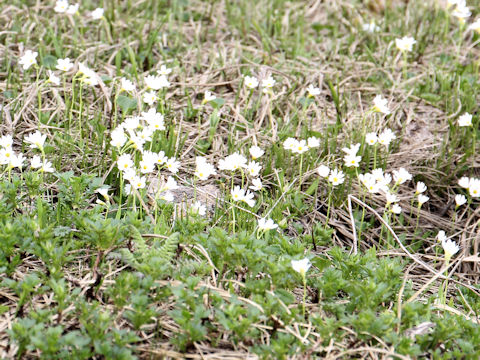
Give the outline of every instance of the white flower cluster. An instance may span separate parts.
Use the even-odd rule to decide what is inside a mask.
[[[35,131],[24,138],[24,143],[29,145],[30,148],[35,149],[39,149],[43,156],[35,155],[30,159],[30,167],[33,169],[38,169],[38,171],[51,173],[55,171],[51,162],[45,159],[44,150],[44,145],[46,140],[46,136],[38,131]],[[13,139],[11,135],[5,135],[0,137],[0,165],[7,165],[7,169],[10,171],[15,168],[22,169],[26,159],[22,153],[16,153],[13,149]]]
[[[304,153],[312,148],[314,148],[319,147],[320,143],[319,139],[315,137],[310,137],[306,140],[298,140],[294,138],[287,138],[283,143],[283,145],[284,149],[292,151],[292,153],[300,154]]]
[[[248,188],[253,191],[245,190],[238,186],[233,187],[231,190],[231,197],[233,201],[240,201],[244,202],[251,207],[255,206],[254,193],[252,193],[263,189],[263,185],[261,179],[259,178],[262,167],[256,160],[264,154],[264,150],[256,146],[252,146],[249,151],[252,160],[248,161],[246,157],[237,152],[219,160],[218,165],[219,170],[232,172],[232,176],[237,170],[245,173],[251,177],[251,184]]]
[[[385,146],[385,148],[389,148],[388,147],[392,141],[396,139],[396,136],[391,129],[387,128],[384,131],[377,135],[377,133],[373,132],[367,133],[365,137],[365,141],[368,145],[373,146],[377,144],[377,143],[381,145]]]
[[[54,10],[57,13],[72,15],[74,15],[78,13],[79,8],[80,4],[69,4],[68,0],[57,0],[55,5]],[[103,17],[104,12],[104,8],[98,8],[93,11],[92,11],[90,15],[92,19],[97,20]]]
[[[151,106],[157,102],[158,98],[156,91],[170,87],[170,83],[167,77],[173,70],[168,68],[164,65],[161,65],[160,70],[157,71],[157,75],[149,75],[144,78],[144,80],[147,90],[142,96],[143,102]]]
[[[466,189],[473,198],[477,198],[480,197],[480,179],[471,177],[463,177],[459,179],[458,183],[462,188]],[[459,200],[464,200],[461,198],[459,198]],[[458,205],[458,200],[457,203]]]
[[[271,94],[274,86],[276,82],[271,75],[261,81],[262,92],[266,94],[268,93]],[[258,87],[260,83],[258,79],[256,77],[250,76],[245,76],[244,79],[244,83],[246,87],[252,90]]]

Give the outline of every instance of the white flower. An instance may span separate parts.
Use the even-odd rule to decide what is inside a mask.
[[[251,148],[250,146],[249,152],[253,160],[255,160],[261,157],[265,153],[264,150],[257,146],[252,146]]]
[[[296,147],[298,142],[296,139],[292,138],[287,138],[283,143],[283,148],[287,150],[293,151]]]
[[[41,167],[42,165],[42,161],[39,155],[34,155],[32,159],[30,160],[30,164],[32,168],[36,169]]]
[[[60,78],[55,75],[53,71],[49,70],[47,72],[49,77],[47,81],[53,84],[58,86],[60,83]]]
[[[255,204],[254,195],[255,194],[247,190],[243,199],[243,203],[244,201],[248,206],[253,207]]]
[[[143,120],[145,120],[148,124],[151,129],[155,131],[158,130],[165,130],[164,120],[164,116],[160,113],[157,112],[155,108],[150,108],[147,112],[143,112],[141,113]]]
[[[480,179],[471,178],[469,184],[469,194],[473,197],[475,198],[480,197]]]
[[[231,191],[231,195],[233,200],[236,201],[242,201],[246,203],[251,207],[253,207],[255,203],[255,202],[254,198],[253,200],[254,194],[249,191],[245,192],[245,190],[241,189],[240,186],[235,186]]]
[[[244,82],[247,87],[251,89],[258,87],[259,83],[256,77],[245,76]]]
[[[133,161],[130,154],[123,154],[118,158],[117,163],[118,169],[121,171],[125,171],[133,167],[134,165]]]
[[[123,146],[127,140],[127,138],[124,131],[122,127],[116,127],[111,133],[111,140],[110,144],[115,147],[119,148]]]
[[[301,141],[296,141],[295,144],[294,148],[292,150],[293,153],[303,154],[305,152],[309,150],[309,148],[305,140],[299,140]]]
[[[398,39],[395,40],[396,46],[399,50],[403,52],[408,51],[408,52],[412,51],[412,48],[415,43],[416,45],[416,41],[413,37],[405,36],[404,38]]]
[[[174,200],[174,194],[170,192],[166,192],[161,194],[160,193],[159,199],[163,200],[167,202],[173,202]]]
[[[351,145],[350,148],[345,147],[341,149],[343,150],[342,151],[346,153],[348,157],[349,156],[356,156],[358,152],[361,145],[360,143],[358,143]]]
[[[129,181],[133,189],[141,189],[145,188],[146,184],[146,177],[134,176],[132,180],[131,178]]]
[[[100,194],[101,195],[108,201],[109,199],[108,190],[109,192],[109,188],[108,186],[104,187],[106,186],[95,189],[95,192]]]
[[[68,0],[57,0],[56,3],[55,8],[54,6],[54,11],[58,13],[65,13],[69,7]]]
[[[256,178],[261,170],[261,165],[258,163],[254,161],[250,161],[247,166],[246,169],[249,175]]]
[[[212,92],[207,90],[204,95],[204,101],[203,99],[202,104],[205,104],[216,99],[216,97]]]
[[[135,130],[140,126],[140,117],[136,116],[131,116],[133,117],[129,117],[122,123],[122,127],[130,133]]]
[[[41,156],[35,155],[30,161],[31,167],[35,169],[40,168],[40,171],[44,172],[48,172],[52,173],[55,171],[53,167],[51,162],[44,160],[46,161],[42,161],[40,157]]]
[[[73,66],[73,64],[69,58],[64,58],[66,59],[58,59],[57,62],[56,69],[60,70],[65,72],[70,70]]]
[[[374,98],[373,102],[374,104],[373,109],[375,112],[379,112],[384,114],[386,115],[390,114],[390,110],[388,106],[388,100],[382,97],[382,95],[378,95]]]
[[[429,200],[429,197],[422,194],[419,194],[417,199],[418,201],[418,205],[419,207],[423,205],[423,204]]]
[[[427,190],[427,186],[424,184],[426,183],[424,183],[420,181],[421,182],[417,182],[416,187],[416,192],[415,194],[417,195],[422,193],[426,191]]]
[[[180,167],[180,162],[173,158],[174,157],[170,158],[166,161],[166,167],[171,173],[176,174],[178,171]]]
[[[307,88],[308,95],[309,97],[313,97],[320,94],[320,89],[318,87],[314,87],[311,83]]]
[[[140,172],[143,174],[147,174],[153,172],[155,168],[155,162],[151,160],[153,159],[145,158],[145,157],[139,162]]]
[[[388,147],[391,142],[392,141],[396,139],[396,136],[391,129],[387,128],[378,136],[378,142],[386,147]]]
[[[160,151],[160,152],[156,154],[157,158],[157,165],[161,165],[167,162],[168,158],[165,155],[164,151]]]
[[[309,259],[307,258],[305,258],[301,260],[291,260],[291,265],[294,270],[302,275],[302,277],[304,277],[307,271],[308,271],[312,264],[311,264]]]
[[[465,3],[460,2],[458,3],[457,4],[455,10],[452,12],[452,16],[457,17],[461,23],[463,23],[471,16],[471,12],[469,8],[467,7]]]
[[[400,200],[397,195],[390,192],[386,192],[385,194],[386,198],[386,205],[389,206],[389,205],[400,201]]]
[[[258,191],[262,190],[263,186],[263,185],[260,179],[259,178],[255,179],[252,179],[252,185],[248,188],[254,191]]]
[[[401,213],[402,209],[399,204],[394,204],[391,208],[391,210],[390,210],[392,213],[397,214],[397,215]]]
[[[361,160],[361,156],[357,156],[352,154],[349,154],[344,157],[345,166],[348,167],[359,167],[359,164]]]
[[[438,242],[442,242],[448,239],[447,238],[445,231],[441,230],[440,230],[437,235],[436,238]]]
[[[393,177],[395,181],[396,184],[402,184],[406,182],[407,181],[412,179],[412,175],[404,168],[400,168],[399,170],[394,170],[393,173]]]
[[[202,204],[201,203],[200,201],[196,201],[191,205],[190,209],[193,213],[203,216],[207,215],[206,214],[206,206]]]
[[[79,4],[74,4],[76,5],[69,5],[68,9],[66,11],[67,14],[72,15],[76,14],[77,13],[79,8]]]
[[[242,155],[236,152],[236,153],[232,154],[228,156],[224,159],[219,160],[218,168],[221,170],[234,171],[246,167],[247,159]]]
[[[23,66],[21,67],[25,70],[29,69],[32,65],[37,65],[36,58],[38,55],[38,53],[30,50],[26,50],[23,56],[20,58],[19,63],[19,64]]]
[[[329,176],[330,170],[328,166],[324,165],[320,165],[317,169],[317,172],[321,177],[326,178]]]
[[[441,243],[445,253],[445,260],[447,261],[451,260],[449,259],[458,252],[460,248],[455,242],[449,239],[446,239],[441,241]]]
[[[166,77],[167,76],[162,75],[158,76],[150,75],[144,78],[146,84],[148,89],[158,90],[162,88],[168,87],[171,85]]]
[[[458,125],[461,127],[472,126],[472,115],[468,113],[466,113],[459,117],[458,121]]]
[[[314,137],[309,137],[307,140],[307,144],[308,148],[312,148],[319,147],[320,145],[320,140],[318,138]]]
[[[52,163],[49,161],[45,160],[44,162],[43,160],[40,170],[43,172],[53,173],[56,170],[53,167]]]
[[[4,148],[11,148],[13,144],[13,139],[12,135],[5,135],[0,137],[0,146]]]
[[[210,175],[216,175],[216,171],[214,165],[211,164],[207,162],[205,158],[200,156],[196,156],[196,169],[194,174],[201,180],[207,180]]]
[[[477,19],[476,21],[469,25],[468,30],[472,30],[475,31],[480,34],[480,19]]]
[[[91,15],[92,19],[97,20],[102,18],[104,14],[104,9],[102,8],[96,8],[95,10],[91,12]]]
[[[135,86],[132,81],[129,80],[123,77],[121,79],[121,91],[131,92],[135,90]]]
[[[369,132],[371,133],[367,133],[365,137],[365,140],[368,145],[372,146],[376,144],[378,139],[377,134],[374,132]]]
[[[467,200],[465,196],[461,194],[457,194],[455,197],[456,206],[457,208],[461,206],[467,202]]]
[[[137,135],[141,140],[142,138],[143,142],[142,144],[145,142],[150,141],[152,140],[151,136],[152,136],[155,129],[151,127],[145,127],[140,131],[142,132],[137,133]]]
[[[176,180],[171,176],[169,176],[166,183],[161,187],[161,191],[167,191],[174,190],[178,189],[178,184]]]
[[[231,196],[234,202],[235,201],[241,201],[244,199],[245,195],[245,191],[238,186],[235,186],[234,189],[231,190]]]
[[[260,218],[258,221],[258,227],[260,230],[264,230],[266,231],[275,229],[279,226],[276,224],[275,224],[273,220],[269,218],[269,219],[264,218]]]
[[[380,29],[375,23],[373,20],[369,23],[366,23],[362,25],[362,29],[363,31],[371,33],[378,32]]]
[[[458,184],[463,188],[468,189],[470,186],[470,178],[466,177],[463,177],[459,179]]]
[[[165,65],[161,65],[160,69],[157,73],[161,75],[167,76],[168,75],[172,72],[172,69],[167,68]]]
[[[144,93],[142,98],[144,103],[149,104],[147,105],[152,106],[158,99],[156,94],[155,91],[150,91]]]
[[[273,88],[276,82],[271,75],[269,77],[263,80],[262,81],[262,87],[269,89]]]
[[[29,134],[26,138],[25,136],[24,142],[30,144],[30,148],[37,148],[41,150],[42,151],[47,136],[42,134],[41,134],[38,130],[33,133]]]
[[[329,178],[330,183],[331,181],[332,186],[336,186],[342,184],[344,181],[344,176],[343,172],[336,169],[332,169]]]

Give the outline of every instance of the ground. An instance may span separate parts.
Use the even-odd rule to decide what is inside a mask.
[[[66,2],[17,0],[0,3],[0,242],[0,358],[145,359],[343,359],[478,358],[480,354],[478,259],[480,213],[478,86],[480,26],[475,27],[480,8],[475,2],[330,0],[294,1],[272,0],[163,1],[159,0],[82,1],[77,9]],[[412,37],[411,49],[401,49],[398,39]],[[66,57],[72,61],[65,70],[60,67]],[[374,132],[381,141],[369,145]]]

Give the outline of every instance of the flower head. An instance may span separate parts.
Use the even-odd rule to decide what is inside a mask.
[[[390,114],[390,110],[388,106],[388,100],[382,97],[382,95],[378,95],[374,98],[373,103],[374,103],[373,110],[376,112],[382,113],[386,115]]]
[[[69,6],[68,0],[57,0],[56,3],[55,8],[54,6],[54,11],[58,13],[65,13],[67,10]]]
[[[121,79],[121,91],[131,92],[135,90],[135,86],[132,81],[129,80],[123,77]]]
[[[456,207],[457,208],[463,205],[467,202],[467,200],[465,196],[461,194],[457,194],[455,197]]]
[[[320,165],[317,169],[317,172],[321,177],[326,178],[329,176],[330,170],[328,166],[324,165]]]
[[[258,87],[259,83],[257,78],[248,76],[245,76],[244,82],[247,87],[251,89]]]
[[[405,36],[405,37],[398,39],[395,40],[396,48],[403,52],[408,52],[412,51],[412,48],[415,43],[416,45],[416,41],[413,37]]]
[[[448,261],[450,260],[453,255],[454,255],[459,251],[460,247],[452,240],[448,239],[444,239],[441,243],[445,253],[445,260]]]
[[[307,87],[308,97],[313,97],[320,94],[320,89],[317,87],[315,87],[311,84]]]
[[[60,70],[65,72],[70,70],[73,66],[73,64],[69,58],[64,58],[66,59],[58,59],[57,62],[56,69]]]
[[[264,231],[275,229],[279,226],[273,222],[275,221],[271,220],[273,219],[260,218],[258,221],[258,226],[260,230],[266,230]]]
[[[23,69],[25,70],[29,69],[32,65],[37,65],[36,58],[38,55],[38,53],[30,50],[26,50],[23,56],[20,58],[19,63],[20,64],[21,64]]]
[[[97,20],[102,18],[104,14],[104,9],[102,8],[96,8],[95,10],[91,12],[91,15],[92,19]]]
[[[312,264],[311,264],[309,259],[307,258],[305,258],[301,260],[291,260],[291,265],[294,270],[302,275],[302,277],[304,277],[307,271],[308,271]]]
[[[333,187],[334,186],[340,185],[344,182],[345,178],[344,174],[341,170],[333,169],[330,173],[329,180]]]
[[[468,113],[466,113],[459,117],[458,121],[458,125],[461,127],[472,126],[472,115]]]
[[[45,141],[47,136],[42,134],[41,134],[38,130],[33,133],[29,134],[24,140],[26,143],[30,144],[30,148],[34,148],[33,149],[37,148],[42,151],[44,146]]]
[[[200,180],[204,180],[208,179],[209,176],[217,174],[215,168],[212,164],[208,163],[204,157],[198,156],[196,158],[196,165],[195,176],[197,176]]]
[[[251,148],[250,146],[249,152],[253,160],[255,160],[259,158],[265,154],[264,150],[257,146],[252,146]]]

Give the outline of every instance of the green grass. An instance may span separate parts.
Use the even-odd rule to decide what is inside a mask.
[[[388,4],[382,13],[372,11],[365,1],[308,2],[272,0],[242,1],[83,1],[76,15],[54,13],[55,2],[18,0],[0,5],[0,18],[4,25],[0,37],[0,136],[13,135],[13,151],[26,157],[22,170],[0,164],[0,357],[56,359],[250,358],[281,359],[326,358],[392,358],[475,359],[480,355],[479,298],[477,259],[478,199],[457,184],[461,176],[479,178],[478,163],[478,34],[465,28],[437,1]],[[168,88],[157,91],[156,110],[164,116],[165,129],[154,133],[144,148],[181,161],[180,171],[172,175],[163,164],[147,177],[147,186],[128,195],[123,187],[128,181],[115,164],[122,154],[130,154],[137,168],[143,156],[129,143],[118,148],[109,143],[115,126],[150,109],[142,100],[145,76],[155,74],[163,64],[171,69]],[[246,171],[220,170],[218,161],[236,152],[248,158],[252,144],[266,151],[258,160],[263,189],[255,192],[254,206],[232,200],[231,191],[236,184],[245,190],[254,183]],[[388,174],[403,167],[413,175],[413,180],[388,187],[400,198],[401,214],[393,214],[382,193],[370,194],[357,177],[379,167]],[[182,186],[172,203],[146,189],[155,181],[163,182],[170,175]],[[283,147],[287,138],[305,139],[316,136],[321,144],[300,155]],[[391,128],[397,137],[388,147],[366,145],[365,134]],[[436,236],[441,229],[462,248],[449,262]],[[204,156],[218,173],[203,181],[194,175],[196,156]],[[268,95],[244,85],[246,75],[277,81]],[[315,170],[321,165],[344,171],[345,181],[335,187]],[[361,143],[359,168],[344,166],[344,148]],[[101,84],[90,87],[77,72],[80,61],[95,71]],[[418,41],[405,57],[395,48],[395,39],[411,35]],[[48,137],[42,150],[30,147],[25,138],[36,129]],[[24,71],[19,62],[26,49],[38,52],[37,65]],[[423,180],[430,200],[418,210],[414,187]],[[52,163],[55,172],[43,172],[29,165],[34,154]],[[292,268],[291,261],[307,258],[313,263],[304,278]],[[389,116],[372,110],[376,94],[388,99]],[[67,74],[55,69],[57,59],[69,57],[75,65]],[[279,227],[270,231],[257,228],[259,218],[271,218]],[[473,115],[473,126],[458,127],[458,117],[467,112]],[[136,84],[136,92],[120,91],[121,76]],[[198,215],[192,208],[193,199],[207,204],[206,215]],[[88,15],[99,5],[105,8],[104,18],[95,20]],[[362,32],[362,24],[374,20],[380,31]],[[49,69],[61,78],[58,86],[47,83]],[[454,195],[466,194],[467,204],[455,208]],[[479,14],[480,8],[471,1],[469,25]],[[319,95],[308,96],[307,86],[319,87]],[[216,100],[203,102],[207,89],[216,95]],[[96,191],[109,185],[108,199]]]

